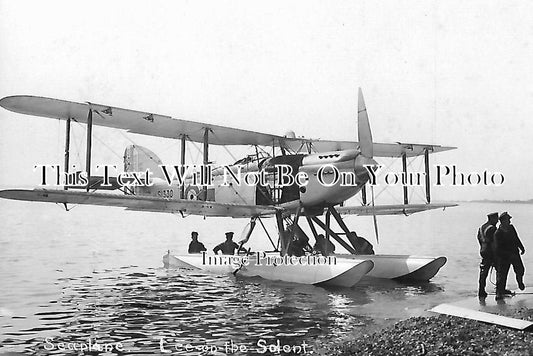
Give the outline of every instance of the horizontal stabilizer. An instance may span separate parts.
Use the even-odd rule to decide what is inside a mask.
[[[432,203],[430,204],[409,204],[405,205],[401,204],[391,205],[362,206],[351,206],[337,207],[336,210],[343,215],[357,215],[361,216],[384,215],[410,215],[414,213],[430,210],[457,206],[457,204],[451,203]]]
[[[148,196],[123,195],[119,194],[56,190],[37,189],[31,190],[14,189],[0,191],[0,198],[28,201],[49,202],[67,204],[82,204],[121,207],[131,210],[141,211],[175,213],[181,213],[185,215],[196,215],[214,217],[222,217],[245,218],[260,216],[269,216],[275,214],[276,208],[272,206],[242,205],[193,200],[167,199],[158,197]]]

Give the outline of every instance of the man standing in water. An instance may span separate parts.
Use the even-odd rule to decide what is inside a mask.
[[[506,285],[508,272],[512,263],[519,289],[524,291],[525,287],[523,281],[523,277],[525,270],[520,254],[525,254],[525,249],[514,227],[510,221],[512,217],[507,212],[503,212],[499,217],[500,225],[494,235],[495,253],[497,264],[497,272],[496,295],[497,300],[503,299]]]
[[[478,295],[481,299],[487,297],[487,294],[485,290],[486,280],[491,267],[496,267],[494,251],[493,249],[494,235],[496,231],[496,225],[498,221],[498,213],[491,213],[487,215],[488,219],[478,230],[477,238],[480,245],[480,252],[481,258],[479,278],[479,284]]]

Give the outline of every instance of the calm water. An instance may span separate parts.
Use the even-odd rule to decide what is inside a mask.
[[[371,218],[347,217],[347,224],[373,242],[377,253],[398,253],[448,256],[448,262],[430,284],[408,285],[388,281],[377,284],[363,284],[351,289],[335,289],[185,271],[163,269],[161,259],[166,249],[185,253],[191,230],[199,231],[201,240],[210,248],[224,239],[224,231],[235,231],[238,238],[247,220],[186,218],[165,214],[129,212],[122,209],[80,206],[68,212],[49,204],[15,202],[0,200],[2,227],[0,231],[0,279],[2,283],[0,298],[0,353],[21,352],[28,354],[64,354],[69,352],[58,350],[59,342],[88,345],[90,339],[109,346],[120,342],[126,354],[160,354],[160,343],[175,355],[228,354],[224,346],[246,347],[247,351],[233,354],[256,354],[264,349],[256,344],[306,345],[307,352],[326,353],[327,346],[407,317],[421,314],[434,305],[475,295],[478,265],[476,231],[488,212],[508,209],[527,249],[532,251],[533,205],[465,204],[456,208],[419,214],[408,217],[379,217],[380,243],[375,243]],[[250,243],[256,250],[268,249],[270,243],[261,229],[255,231]],[[533,259],[530,253],[525,255],[526,284],[533,285]],[[264,220],[271,234],[275,232],[274,221]],[[509,287],[516,288],[511,277]]]

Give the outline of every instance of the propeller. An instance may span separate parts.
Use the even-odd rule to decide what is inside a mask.
[[[373,186],[371,186],[371,190],[372,206],[372,213],[374,226],[374,230],[376,239],[376,241],[379,245],[379,237],[378,228],[377,217],[375,213],[374,193],[374,189]]]
[[[358,89],[358,117],[357,121],[358,129],[359,150],[361,154],[357,156],[355,164],[356,175],[362,180],[366,182],[369,178],[368,173],[365,168],[365,166],[376,166],[377,162],[373,158],[373,140],[365,103],[361,88]]]
[[[365,103],[361,88],[359,88],[358,93],[358,139],[360,147],[361,154],[367,158],[373,158],[373,143],[371,130],[368,117]]]
[[[373,143],[372,134],[363,95],[361,88],[358,88],[358,133],[359,149],[362,156],[360,160],[363,165],[377,165],[377,162],[373,158]],[[378,226],[374,206],[374,191],[373,186],[370,186],[372,199],[372,213],[376,240],[379,244]]]

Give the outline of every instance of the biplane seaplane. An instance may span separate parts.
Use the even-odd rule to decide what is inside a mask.
[[[374,143],[362,93],[359,88],[358,105],[358,141],[339,141],[300,138],[293,135],[274,135],[179,119],[166,116],[91,103],[80,103],[35,96],[10,96],[0,100],[2,107],[15,113],[66,120],[65,170],[68,175],[71,120],[86,125],[87,135],[85,171],[80,174],[82,185],[66,185],[61,189],[38,188],[32,190],[14,189],[0,191],[1,198],[20,200],[67,204],[87,204],[118,207],[147,212],[165,212],[177,214],[251,219],[244,230],[241,245],[249,240],[258,220],[272,243],[273,251],[257,253],[257,257],[230,263],[221,262],[211,254],[164,255],[164,262],[168,265],[297,283],[351,287],[358,283],[363,277],[426,281],[432,278],[446,262],[446,257],[426,257],[406,255],[362,255],[354,233],[345,224],[341,215],[381,215],[408,214],[455,205],[431,203],[429,155],[454,148],[426,144]],[[133,133],[181,140],[181,165],[173,173],[163,168],[161,160],[149,149],[133,144],[126,148],[124,159],[124,172],[151,172],[142,179],[134,177],[139,184],[121,185],[113,177],[91,176],[92,134],[93,125],[126,130]],[[378,205],[368,202],[365,188],[377,166],[376,157],[402,158],[403,172],[407,173],[407,157],[424,156],[426,200],[423,204],[409,204],[406,185],[404,189],[404,205]],[[187,141],[203,144],[203,165],[209,166],[209,145],[254,145],[256,153],[227,166],[210,169],[211,181],[198,183],[194,172],[186,172],[185,152]],[[301,224],[305,219],[315,240],[321,235],[341,245],[348,253],[324,257],[311,252],[308,235]],[[276,218],[278,243],[274,242],[261,220],[268,217]],[[297,241],[305,243],[304,254],[299,260],[288,259],[292,246]],[[361,191],[363,202],[362,206],[346,206],[345,201]],[[239,175],[253,173],[262,178],[243,184]],[[340,227],[334,229],[331,223],[332,216]],[[278,178],[284,175],[286,181],[280,183]],[[350,178],[348,183],[341,179],[337,176]],[[319,259],[311,264],[311,257]]]

